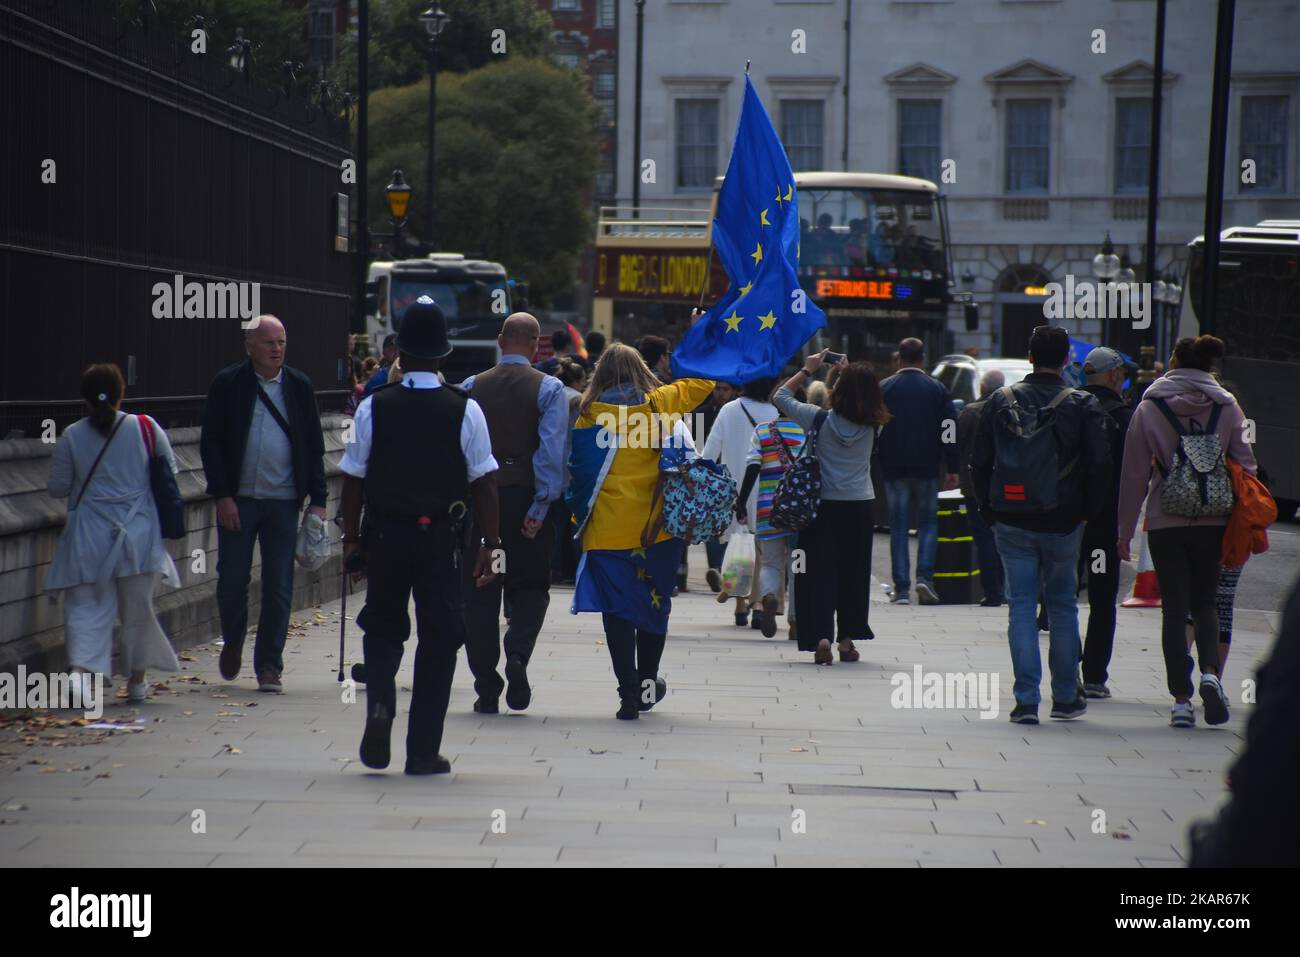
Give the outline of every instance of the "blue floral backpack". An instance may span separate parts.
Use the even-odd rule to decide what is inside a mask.
[[[727,468],[721,464],[698,456],[678,430],[686,428],[679,422],[676,429],[662,431],[658,478],[651,504],[651,516],[662,495],[663,507],[657,522],[648,519],[642,537],[642,543],[646,548],[653,544],[661,529],[688,543],[706,541],[716,537],[730,527],[734,512],[737,487]]]

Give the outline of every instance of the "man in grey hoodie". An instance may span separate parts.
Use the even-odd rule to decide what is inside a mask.
[[[1194,727],[1192,660],[1186,648],[1185,621],[1191,612],[1201,673],[1200,692],[1208,724],[1221,724],[1228,720],[1228,703],[1219,678],[1218,623],[1215,601],[1222,540],[1230,515],[1191,518],[1164,513],[1160,496],[1180,438],[1158,403],[1176,418],[1185,432],[1206,431],[1217,406],[1219,410],[1214,430],[1226,455],[1253,475],[1257,469],[1253,452],[1245,436],[1245,416],[1233,397],[1211,374],[1214,362],[1224,355],[1224,343],[1211,335],[1177,341],[1168,373],[1151,384],[1129,423],[1119,490],[1119,558],[1131,560],[1131,542],[1145,498],[1149,547],[1162,597],[1162,643],[1169,691],[1174,699],[1170,724],[1175,727]]]

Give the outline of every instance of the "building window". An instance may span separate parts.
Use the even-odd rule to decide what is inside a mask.
[[[1046,193],[1049,188],[1050,126],[1051,111],[1050,100],[1009,100],[1006,104],[1006,193]]]
[[[1148,185],[1151,126],[1151,98],[1147,97],[1120,98],[1116,102],[1116,117],[1115,192],[1133,192],[1146,190]]]
[[[781,133],[792,169],[798,171],[823,169],[824,119],[824,100],[786,99],[780,101]]]
[[[601,199],[610,199],[614,197],[616,181],[615,176],[614,157],[612,153],[605,153],[601,155],[596,179],[596,196]]]
[[[596,99],[609,98],[615,97],[615,75],[612,70],[603,70],[593,76],[593,92]]]
[[[676,185],[680,188],[711,188],[717,174],[718,154],[719,101],[715,99],[677,99],[676,104]]]
[[[580,55],[572,52],[558,52],[554,54],[554,61],[560,66],[575,69],[580,68]]]
[[[939,180],[941,143],[940,123],[941,115],[941,100],[899,100],[898,105],[898,117],[899,125],[898,138],[899,148],[898,169],[901,174],[935,181]]]
[[[581,0],[554,0],[552,9],[557,12],[578,12],[581,8]]]
[[[335,61],[335,13],[331,6],[314,1],[308,11],[309,41],[310,57],[313,63],[330,67]]]
[[[614,28],[616,25],[616,8],[617,0],[599,0],[596,24],[597,28]]]
[[[1241,102],[1240,160],[1254,160],[1255,168],[1255,183],[1242,183],[1242,189],[1281,191],[1285,189],[1287,180],[1288,97],[1281,95],[1243,96]]]

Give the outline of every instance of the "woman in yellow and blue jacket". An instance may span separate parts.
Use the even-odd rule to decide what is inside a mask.
[[[668,417],[685,416],[707,398],[715,383],[709,380],[686,378],[664,386],[654,376],[635,349],[615,342],[603,353],[579,407],[570,456],[571,483],[567,496],[582,551],[571,612],[601,612],[621,702],[617,718],[632,721],[666,695],[666,682],[657,674],[665,643],[674,582],[681,555],[681,543],[660,528],[661,499],[655,496],[662,438],[673,430]]]

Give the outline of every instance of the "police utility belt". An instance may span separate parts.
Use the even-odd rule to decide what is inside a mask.
[[[458,566],[460,553],[466,546],[463,536],[466,529],[465,520],[467,513],[466,501],[457,500],[448,507],[444,514],[408,514],[388,512],[367,506],[366,520],[365,524],[369,528],[379,525],[413,526],[423,534],[434,534],[437,529],[446,528],[451,546],[453,562]],[[363,538],[367,537],[363,531]]]

